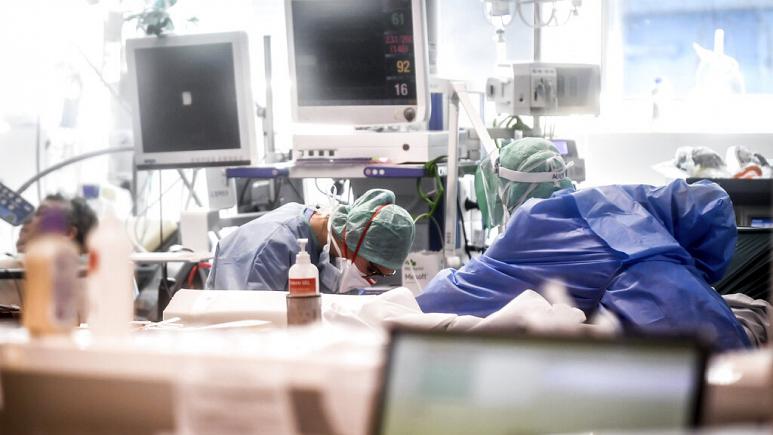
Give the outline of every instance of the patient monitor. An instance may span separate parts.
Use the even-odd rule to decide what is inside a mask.
[[[155,37],[128,40],[126,44],[131,93],[136,166],[140,169],[152,169],[244,165],[251,163],[255,150],[255,120],[253,101],[250,89],[250,72],[247,34],[243,32]]]
[[[428,88],[425,13],[424,0],[286,0],[286,10],[290,67],[293,117],[298,122],[328,123],[358,125],[387,124],[421,121],[428,118]]]

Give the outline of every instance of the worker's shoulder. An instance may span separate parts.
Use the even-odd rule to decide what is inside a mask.
[[[307,205],[292,202],[283,205],[248,223],[248,225],[253,223],[257,225],[272,223],[277,223],[281,224],[296,220],[300,217],[303,217],[309,208]]]
[[[257,218],[241,226],[236,230],[222,239],[219,244],[219,256],[226,257],[239,257],[244,255],[248,252],[253,252],[279,238],[283,240],[297,238],[296,233],[300,231],[295,229],[304,221],[304,214],[307,209],[305,205],[294,203],[288,203]]]

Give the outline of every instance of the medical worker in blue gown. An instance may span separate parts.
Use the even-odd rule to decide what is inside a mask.
[[[413,220],[408,212],[396,204],[393,192],[382,189],[371,189],[361,196],[350,206],[340,205],[329,213],[321,213],[302,204],[290,203],[244,225],[220,241],[216,250],[213,266],[206,284],[209,289],[287,290],[288,272],[300,249],[297,239],[308,239],[307,249],[313,262],[319,268],[320,290],[326,293],[344,292],[373,285],[372,277],[392,275],[400,268],[412,245],[415,231]]]
[[[498,310],[526,289],[541,290],[548,279],[562,281],[576,304],[590,318],[601,306],[614,313],[627,331],[701,332],[712,338],[715,349],[724,350],[749,347],[749,339],[719,294],[709,285],[722,277],[733,253],[736,235],[734,214],[729,196],[716,184],[704,180],[690,185],[680,179],[662,187],[641,185],[597,187],[575,191],[566,175],[566,164],[553,145],[542,139],[528,138],[513,142],[502,148],[496,161],[486,160],[480,164],[475,178],[478,202],[488,225],[505,224],[504,230],[483,255],[472,260],[459,270],[445,269],[433,279],[417,299],[424,312],[440,312],[486,316]]]

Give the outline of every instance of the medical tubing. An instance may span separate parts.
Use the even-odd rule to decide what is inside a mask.
[[[412,260],[409,260],[408,263],[413,279],[416,284],[419,293],[423,291],[423,288],[420,283],[418,279],[414,269]]]
[[[253,182],[256,179],[252,178],[247,178],[247,179],[245,183],[242,187],[238,198],[237,207],[243,204],[244,200],[244,196],[248,188]]]
[[[445,189],[438,171],[438,163],[443,159],[447,158],[447,156],[440,156],[424,164],[425,173],[433,177],[435,188],[435,198],[431,199],[428,194],[421,189],[421,185],[422,177],[418,178],[416,183],[418,196],[428,204],[429,208],[428,212],[423,213],[413,219],[415,224],[422,219],[427,218],[434,215],[445,193]]]
[[[133,231],[130,232],[128,227],[129,219],[125,219],[123,223],[124,232],[126,233],[132,245],[136,251],[141,252],[147,252],[147,250],[139,243],[137,239],[136,228],[136,219],[133,226]]]
[[[21,187],[17,190],[17,194],[21,195],[25,191],[35,182],[51,173],[69,165],[84,160],[103,155],[122,152],[127,152],[134,151],[134,146],[130,147],[121,147],[109,148],[86,153],[73,157],[51,166],[42,171],[41,171],[21,185]]]
[[[164,238],[163,235],[163,195],[162,170],[158,170],[159,178],[159,236],[159,248],[163,249]]]
[[[537,29],[550,26],[552,22],[557,19],[556,14],[557,9],[556,6],[557,0],[552,1],[553,7],[550,16],[547,21],[542,21],[542,13],[539,5],[545,1],[543,0],[532,0],[528,1],[520,0],[515,0],[517,13],[521,21],[528,27],[533,29]],[[534,19],[531,23],[525,18],[522,7],[526,3],[532,4],[535,9],[534,15]]]

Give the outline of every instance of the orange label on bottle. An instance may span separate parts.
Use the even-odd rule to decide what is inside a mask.
[[[97,253],[93,251],[89,253],[88,258],[88,270],[87,268],[88,273],[92,273],[96,271],[99,267],[99,257]]]
[[[290,278],[288,286],[289,292],[292,295],[311,295],[316,294],[317,290],[316,279],[312,278]]]

